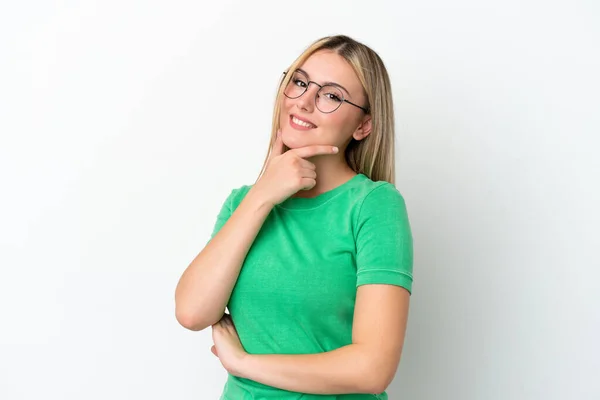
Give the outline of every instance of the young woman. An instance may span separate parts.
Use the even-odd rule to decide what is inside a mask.
[[[357,399],[387,399],[386,389],[394,377],[401,356],[407,321],[412,282],[413,252],[412,235],[404,199],[394,185],[394,123],[392,98],[388,74],[379,56],[368,47],[346,36],[331,36],[316,41],[285,71],[277,94],[269,152],[257,181],[232,190],[220,211],[210,240],[183,273],[176,290],[176,317],[185,328],[199,331],[212,325],[213,351],[229,374],[221,399],[241,400],[260,399],[346,400]]]

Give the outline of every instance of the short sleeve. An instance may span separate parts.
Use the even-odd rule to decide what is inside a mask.
[[[413,272],[413,239],[405,202],[403,197],[393,184],[387,182],[372,190],[364,199],[358,214],[356,228],[356,243],[357,287],[364,284],[389,284],[404,287],[412,294]]]
[[[220,210],[218,214],[210,237],[208,243],[219,231],[227,221],[231,215],[233,211],[232,201],[236,191],[234,188],[229,194],[223,203]]]

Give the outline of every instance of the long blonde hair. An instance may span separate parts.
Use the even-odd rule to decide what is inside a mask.
[[[345,35],[336,35],[319,39],[310,45],[289,67],[286,71],[292,71],[299,67],[314,53],[320,50],[332,50],[345,59],[352,67],[359,79],[366,94],[367,102],[372,120],[372,130],[367,137],[359,141],[352,138],[345,151],[345,159],[350,168],[369,177],[372,181],[385,181],[395,184],[395,131],[393,102],[389,77],[383,62],[377,53],[367,46]],[[281,108],[281,100],[284,90],[293,74],[285,74],[278,87],[274,108],[270,145],[257,181],[264,172],[279,128]],[[284,151],[290,150],[284,144]]]

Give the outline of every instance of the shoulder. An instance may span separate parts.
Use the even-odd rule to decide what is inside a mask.
[[[371,181],[371,183],[365,186],[367,190],[363,199],[363,204],[368,203],[366,204],[377,202],[386,202],[384,201],[396,202],[400,201],[404,202],[404,198],[398,188],[393,184],[389,182],[385,181],[379,181],[375,182]]]
[[[406,215],[406,203],[403,195],[395,185],[386,181],[372,181],[368,180],[361,188],[359,199],[357,218],[360,220],[376,214],[383,215],[389,215],[390,213],[394,215]]]

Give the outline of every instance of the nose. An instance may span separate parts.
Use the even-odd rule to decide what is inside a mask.
[[[309,82],[306,90],[301,96],[296,99],[296,103],[297,107],[307,112],[311,112],[314,110],[316,99],[316,95],[319,89],[318,85],[312,83],[314,82]]]

